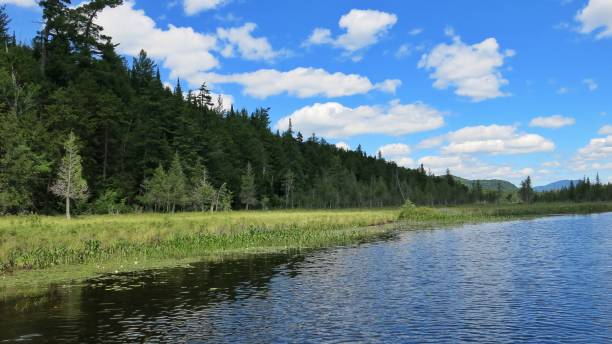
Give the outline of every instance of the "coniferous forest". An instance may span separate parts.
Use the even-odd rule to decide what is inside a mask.
[[[234,108],[225,111],[220,99],[213,99],[205,83],[197,90],[184,90],[178,80],[173,90],[163,86],[157,66],[144,50],[132,62],[117,54],[112,38],[103,35],[103,28],[95,24],[96,15],[107,6],[118,6],[122,0],[95,0],[76,8],[71,7],[68,0],[40,0],[44,25],[30,43],[17,42],[9,29],[10,19],[3,8],[0,14],[0,213],[59,213],[70,202],[75,213],[103,213],[147,210],[164,211],[199,210],[208,211],[238,209],[374,207],[395,206],[409,199],[418,204],[455,204],[473,201],[482,195],[475,195],[449,175],[442,177],[429,176],[424,169],[407,169],[365,152],[359,147],[354,151],[341,150],[310,133],[296,132],[291,128],[284,132],[273,132],[270,128],[270,109],[264,106],[252,111]],[[80,192],[68,196],[57,191],[62,172],[75,161],[65,161],[69,148],[78,154]]]

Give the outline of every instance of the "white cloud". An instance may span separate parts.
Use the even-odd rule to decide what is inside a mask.
[[[219,106],[219,97],[221,97],[221,104],[220,104],[223,110],[228,111],[229,111],[234,103],[234,97],[230,95],[226,94],[221,94],[211,93],[212,98],[213,96],[213,101],[215,105]]]
[[[347,151],[351,150],[351,148],[349,144],[345,142],[341,141],[337,143],[336,142],[335,146],[340,149],[343,150]]]
[[[579,158],[582,160],[593,160],[604,159],[612,157],[612,134],[603,138],[597,138],[591,139],[588,145],[578,150]]]
[[[232,57],[237,49],[242,58],[249,60],[262,60],[271,61],[285,53],[281,52],[275,51],[265,37],[254,38],[251,33],[258,27],[255,23],[246,23],[243,26],[229,29],[217,28],[217,36],[222,40],[226,41],[226,45],[221,54],[225,57]]]
[[[524,133],[518,133],[515,126],[490,125],[488,126],[482,126],[466,127],[456,131],[449,133],[443,137],[448,142],[445,146],[441,148],[442,153],[447,154],[473,154],[477,153],[498,154],[522,154],[538,152],[545,152],[554,150],[555,146],[553,142],[539,135]]]
[[[410,44],[402,44],[395,53],[395,57],[399,59],[409,56],[412,54],[412,48]]]
[[[351,55],[360,50],[377,43],[380,38],[397,22],[397,16],[394,14],[373,10],[366,10],[352,9],[350,12],[342,16],[339,21],[339,27],[347,31],[336,38],[333,38],[330,30],[323,28],[315,28],[305,44],[311,45],[329,44],[339,48],[344,49],[347,55]]]
[[[407,167],[414,167],[414,160],[408,156],[411,151],[410,146],[402,143],[395,143],[381,146],[378,150],[383,157],[389,161],[396,162],[398,166]]]
[[[596,32],[596,38],[599,39],[612,37],[612,1],[606,0],[589,0],[587,6],[580,11],[576,16],[576,20],[580,22],[581,26],[578,31],[585,34]]]
[[[186,14],[190,15],[194,15],[200,12],[205,11],[211,10],[222,6],[229,2],[229,0],[184,0],[183,6]]]
[[[38,6],[38,4],[37,0],[0,0],[0,4],[4,4],[13,5],[21,7],[34,7]]]
[[[528,168],[516,169],[508,165],[487,164],[473,157],[457,155],[458,156],[426,156],[418,160],[418,164],[422,164],[427,170],[431,170],[434,174],[439,175],[445,174],[447,169],[454,175],[470,179],[495,179],[499,178],[506,179],[516,179],[523,178],[534,173],[533,168]]]
[[[562,165],[557,161],[549,161],[547,162],[542,163],[543,168],[544,167],[559,167]]]
[[[417,67],[433,71],[430,77],[435,80],[433,87],[440,89],[445,89],[449,87],[456,87],[455,94],[471,98],[476,102],[508,95],[501,91],[501,87],[508,84],[499,70],[504,64],[505,58],[514,56],[515,52],[511,50],[500,51],[500,46],[495,38],[488,38],[478,44],[467,45],[449,28],[446,33],[454,38],[452,44],[440,44],[433,48],[431,52],[423,55]]]
[[[409,30],[409,35],[415,36],[420,34],[425,30],[421,28],[415,28],[410,31]]]
[[[374,84],[366,77],[354,74],[335,73],[331,74],[322,69],[300,67],[286,72],[282,72],[272,69],[264,69],[253,72],[226,75],[210,73],[200,75],[201,81],[207,81],[213,84],[232,83],[241,84],[244,88],[244,93],[254,97],[263,98],[284,93],[302,98],[321,96],[328,98],[364,94],[376,89],[393,93],[402,82],[398,80],[386,80],[380,83]]]
[[[381,146],[378,150],[385,157],[395,157],[402,156],[410,154],[411,151],[410,146],[407,145],[402,143],[396,143],[392,144],[389,144]]]
[[[114,42],[119,44],[117,50],[123,54],[137,56],[142,48],[154,59],[163,61],[163,66],[171,70],[170,78],[175,79],[179,77],[187,80],[193,85],[193,80],[200,72],[209,70],[218,66],[220,62],[209,52],[217,48],[217,40],[215,36],[195,32],[191,27],[177,27],[170,24],[166,30],[157,27],[153,19],[147,16],[143,10],[134,9],[134,1],[125,1],[123,5],[113,8],[107,8],[99,16],[96,22],[105,28],[104,33],[112,37]]]
[[[395,94],[396,91],[398,87],[400,87],[402,83],[401,80],[395,79],[388,79],[374,85],[374,88],[383,92]]]
[[[395,136],[431,130],[441,127],[445,122],[441,112],[423,103],[401,104],[397,101],[393,101],[387,106],[361,106],[354,108],[350,108],[336,102],[320,103],[304,107],[283,118],[277,122],[276,129],[287,129],[290,118],[294,127],[304,133],[315,133],[324,137],[335,138],[366,134],[382,134]]]
[[[598,134],[603,135],[612,135],[612,125],[605,125],[599,129]]]
[[[433,148],[441,146],[445,143],[446,139],[446,138],[443,134],[442,136],[438,136],[429,138],[423,140],[418,144],[418,148],[425,149]]]
[[[596,80],[590,79],[584,79],[583,82],[590,91],[594,91],[597,90],[598,86],[598,84],[594,81]]]
[[[575,119],[571,117],[565,117],[561,115],[552,115],[554,116],[542,117],[537,117],[532,120],[529,125],[531,127],[535,127],[550,128],[554,129],[575,124]]]

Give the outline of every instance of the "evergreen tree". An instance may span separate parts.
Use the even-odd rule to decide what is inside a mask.
[[[255,177],[250,162],[247,164],[245,172],[241,179],[241,186],[240,197],[241,203],[245,205],[246,210],[249,210],[249,207],[257,204],[256,192],[255,183]]]
[[[170,192],[168,180],[165,170],[161,164],[155,169],[152,177],[144,182],[144,188],[145,192],[143,198],[143,202],[153,207],[154,211],[163,210],[168,211],[169,205],[169,196]]]
[[[180,157],[178,153],[175,153],[173,160],[167,175],[168,181],[168,186],[170,194],[171,206],[171,210],[174,214],[177,205],[182,207],[185,203],[187,194],[186,193],[186,179],[181,163]]]
[[[75,135],[71,131],[64,145],[65,154],[61,161],[56,182],[51,188],[51,192],[65,200],[65,210],[67,219],[71,219],[70,206],[70,200],[85,200],[88,196],[88,190],[87,183],[82,175],[82,166]]]
[[[0,8],[0,45],[1,43],[0,49],[4,49],[5,45],[8,45],[10,41],[9,28],[10,21],[11,21],[6,11],[6,5],[1,5]]]
[[[202,164],[201,167],[196,169],[196,177],[193,183],[194,187],[192,194],[192,200],[195,205],[203,212],[208,209],[212,211],[216,192],[213,186],[210,184],[207,170]]]
[[[533,190],[530,176],[528,176],[525,180],[521,182],[521,186],[519,190],[519,196],[523,203],[532,203],[534,198],[534,192]]]

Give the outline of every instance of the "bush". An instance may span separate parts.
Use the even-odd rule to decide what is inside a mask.
[[[100,197],[93,202],[92,207],[92,212],[96,214],[115,214],[124,213],[129,211],[125,198],[121,198],[117,192],[113,190],[106,190]]]

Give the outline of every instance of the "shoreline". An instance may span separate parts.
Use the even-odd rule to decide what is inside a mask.
[[[319,211],[309,210],[258,212],[241,212],[212,214],[156,214],[126,215],[121,219],[114,219],[115,226],[149,220],[149,224],[139,229],[139,234],[143,234],[161,218],[170,227],[183,225],[192,230],[193,222],[201,224],[206,221],[224,219],[227,226],[227,219],[238,220],[227,227],[216,227],[210,224],[204,232],[199,228],[189,234],[184,230],[177,233],[168,230],[166,240],[133,242],[129,246],[123,238],[118,238],[114,246],[102,243],[80,263],[56,264],[34,269],[21,269],[0,272],[0,300],[23,296],[33,296],[43,293],[51,287],[68,287],[104,275],[174,267],[200,261],[243,257],[248,255],[278,253],[357,244],[402,231],[439,228],[483,223],[530,219],[555,215],[586,214],[607,212],[612,211],[612,203],[584,204],[562,204],[542,206],[465,206],[442,208],[414,208],[408,218],[398,219],[399,210],[380,209]],[[42,229],[53,231],[46,222],[58,221],[59,225],[81,225],[84,231],[92,231],[113,224],[113,216],[105,220],[101,226],[92,226],[100,217],[87,217],[68,223],[57,218],[52,217],[38,220]],[[271,224],[265,222],[271,218],[277,218],[277,222]],[[67,253],[79,255],[86,251],[81,250]],[[0,217],[0,235],[5,229]],[[90,238],[84,248],[92,249]],[[56,244],[66,243],[60,238],[56,238]]]

